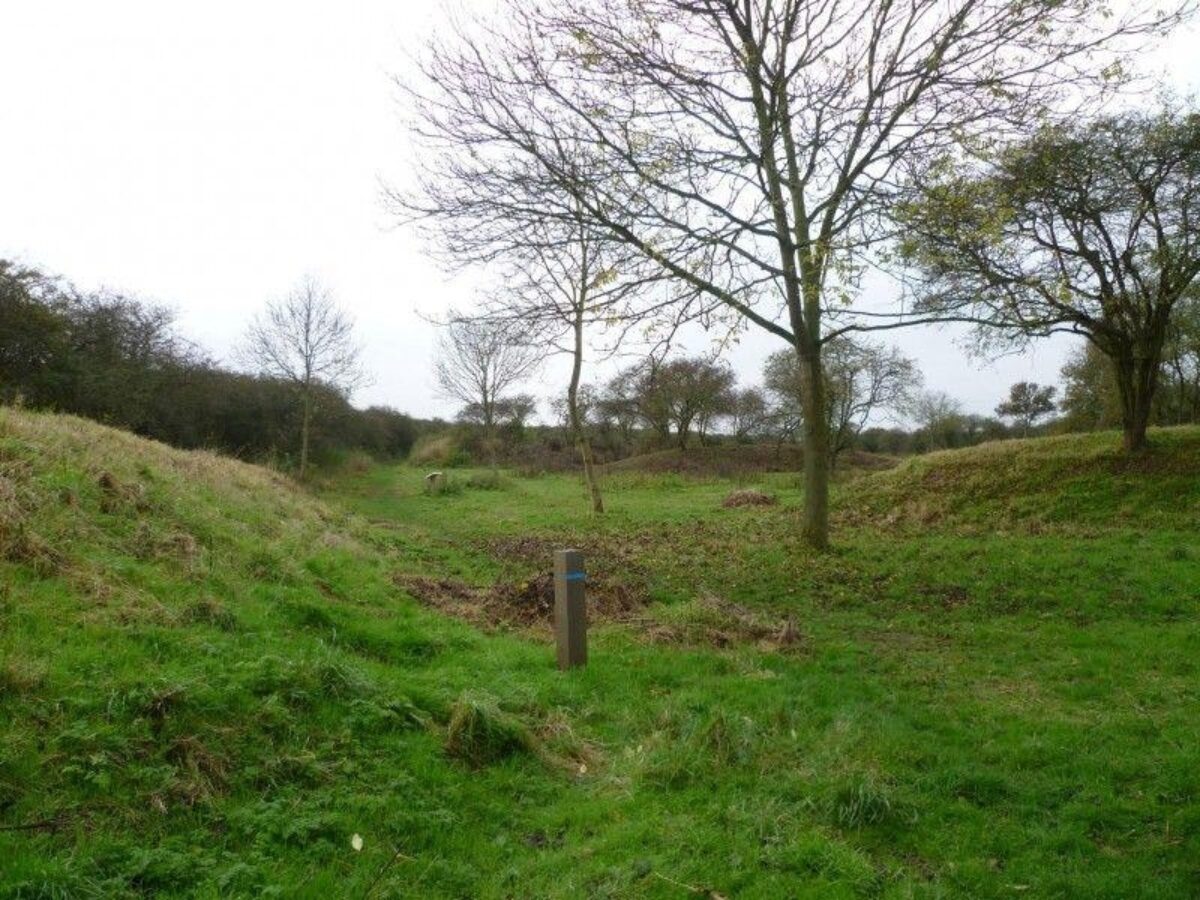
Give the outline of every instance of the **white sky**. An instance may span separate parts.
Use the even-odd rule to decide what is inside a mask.
[[[325,282],[355,317],[373,382],[354,396],[358,404],[385,403],[415,414],[451,416],[455,407],[433,395],[431,370],[435,329],[421,317],[469,301],[469,284],[448,279],[424,254],[419,233],[394,229],[380,201],[380,181],[404,178],[406,145],[390,80],[446,13],[446,3],[391,0],[178,3],[159,0],[5,0],[0,8],[4,37],[0,61],[0,257],[13,257],[64,276],[85,288],[109,286],[176,309],[181,332],[226,360],[255,309],[285,292],[306,272]],[[989,413],[1011,382],[1024,378],[1054,383],[1069,342],[1039,342],[1029,353],[988,364],[968,357],[952,341],[952,330],[917,329],[893,333],[891,340],[920,362],[928,387],[956,395],[970,411]],[[1200,32],[1192,26],[1149,61],[1183,91],[1200,88]],[[780,345],[777,339],[751,331],[727,357],[745,383],[756,382],[764,357]],[[545,399],[566,382],[562,368],[552,364],[530,389]],[[699,337],[687,349],[707,349]]]

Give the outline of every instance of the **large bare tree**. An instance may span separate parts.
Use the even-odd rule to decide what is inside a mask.
[[[251,323],[239,354],[255,371],[288,381],[296,386],[300,398],[301,418],[299,477],[306,478],[309,462],[310,435],[317,387],[324,385],[346,394],[363,382],[365,375],[359,363],[360,349],[353,335],[353,322],[337,305],[331,292],[311,277],[305,277],[286,297],[269,303],[264,312]]]
[[[636,249],[699,294],[722,306],[734,322],[767,330],[787,343],[798,357],[805,381],[805,539],[816,548],[828,545],[829,428],[822,350],[828,340],[851,328],[895,327],[894,319],[853,319],[848,315],[871,251],[893,236],[889,207],[911,164],[981,135],[1002,136],[1114,80],[1131,41],[1168,27],[1192,4],[1140,3],[1114,16],[1094,2],[1017,2],[997,0],[599,0],[536,4],[507,0],[495,26],[468,27],[429,48],[422,119],[427,134],[452,135],[470,150],[451,163],[478,173],[512,160],[571,200],[593,228]]]
[[[668,295],[650,291],[665,275],[634,249],[590,225],[573,193],[550,177],[534,162],[519,156],[491,157],[487,165],[478,166],[472,132],[429,125],[437,120],[437,105],[412,85],[400,84],[418,112],[411,131],[419,148],[415,182],[387,193],[401,221],[421,223],[432,252],[451,273],[473,268],[488,273],[499,287],[486,293],[470,314],[485,329],[523,335],[521,340],[570,357],[571,365],[566,394],[567,421],[578,450],[593,512],[602,514],[604,507],[588,431],[578,402],[585,356],[589,349],[605,357],[617,352],[635,326],[645,326],[642,337],[653,336],[651,343],[667,343],[681,319],[704,312],[703,305],[680,304],[678,291]],[[579,183],[590,161],[578,150],[568,159],[571,183]]]
[[[908,412],[922,386],[922,377],[916,362],[893,348],[844,335],[828,340],[825,347],[823,367],[827,405],[830,463],[834,466],[839,455],[850,448],[869,420],[877,415],[895,415]],[[803,423],[808,407],[804,402],[805,379],[802,367],[794,354],[785,349],[771,354],[764,367],[764,384],[775,400],[778,419],[793,430]]]
[[[501,407],[514,387],[530,376],[543,360],[544,356],[510,325],[473,318],[466,318],[452,315],[439,336],[435,361],[435,376],[442,395],[460,402],[471,409],[483,428],[486,441],[495,466],[496,424]]]

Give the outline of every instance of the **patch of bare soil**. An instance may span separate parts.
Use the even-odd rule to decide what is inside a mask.
[[[662,619],[646,614],[646,596],[623,585],[588,584],[587,606],[589,623],[617,623],[629,626],[638,635],[654,643],[725,648],[750,642],[765,652],[795,652],[803,647],[805,638],[791,618],[779,618],[708,595],[694,601],[687,616],[675,619]],[[552,572],[544,572],[522,582],[501,581],[491,586],[473,586],[456,579],[436,579],[398,573],[393,576],[394,583],[425,605],[489,631],[505,629],[529,630],[549,638],[553,625],[554,589]]]
[[[482,544],[481,549],[496,559],[519,571],[548,571],[552,565],[554,552],[559,549],[572,548],[582,551],[588,578],[589,597],[593,590],[644,593],[643,586],[649,578],[641,556],[646,545],[638,535],[606,535],[592,534],[585,536],[564,536],[556,538],[532,535],[493,539]]]
[[[756,490],[746,489],[732,491],[722,502],[723,508],[734,508],[748,506],[770,506],[778,503],[775,497]]]
[[[615,623],[626,627],[636,636],[657,643],[723,648],[750,642],[767,651],[789,651],[803,646],[804,638],[792,620],[742,606],[714,596],[701,596],[680,607],[651,608],[647,589],[648,575],[638,555],[638,537],[599,535],[554,538],[528,534],[491,540],[482,545],[484,550],[516,572],[533,571],[532,575],[501,579],[491,586],[472,585],[457,579],[439,579],[401,573],[393,575],[394,583],[425,605],[486,630],[521,629],[549,638],[553,628],[554,582],[549,566],[554,550],[572,546],[583,551],[587,572],[587,613],[590,624]]]
[[[454,579],[435,579],[398,573],[393,576],[394,583],[414,596],[419,602],[488,630],[507,628],[531,629],[549,634],[553,624],[554,584],[552,572],[544,571],[524,580],[512,581],[502,580],[491,586],[476,586]],[[587,613],[590,622],[625,621],[632,619],[646,604],[646,597],[622,584],[610,584],[599,579],[589,581],[587,596]]]

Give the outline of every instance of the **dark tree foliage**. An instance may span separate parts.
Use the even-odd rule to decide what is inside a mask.
[[[1150,423],[1162,426],[1179,425],[1200,422],[1200,298],[1194,290],[1175,310],[1164,345],[1162,365],[1158,380],[1159,385],[1151,411]],[[1061,405],[1064,425],[1071,431],[1084,431],[1120,427],[1122,414],[1120,394],[1114,369],[1107,357],[1092,343],[1077,348],[1062,369],[1064,389]]]
[[[1058,390],[1053,386],[1043,386],[1034,382],[1020,381],[1011,386],[1008,398],[1000,403],[995,410],[998,417],[1015,420],[1022,436],[1027,436],[1029,431],[1038,420],[1052,413],[1055,409],[1054,396]]]
[[[975,166],[943,164],[932,172],[921,200],[908,208],[909,242],[905,250],[925,276],[919,289],[922,307],[931,313],[966,318],[1022,338],[1062,331],[1085,335],[1113,364],[1127,450],[1141,450],[1145,445],[1174,311],[1200,271],[1200,115],[1166,111],[1155,114],[1136,113],[1046,128],[1021,145],[985,157]]]
[[[301,419],[294,386],[285,380],[238,373],[223,369],[176,333],[168,310],[111,292],[84,293],[34,271],[0,259],[0,401],[85,416],[184,448],[210,448],[249,459],[277,458],[287,463]],[[327,458],[353,448],[381,457],[403,456],[415,440],[418,425],[409,417],[388,408],[354,409],[342,393],[318,384],[316,405],[321,414],[313,422],[312,449],[315,458]]]
[[[610,392],[621,392],[621,396],[609,398],[614,409],[623,403],[656,438],[659,445],[673,441],[679,448],[686,448],[693,433],[704,443],[717,419],[728,414],[731,409],[734,374],[726,365],[700,357],[661,361],[653,359],[646,363],[636,365],[619,374],[610,384]]]

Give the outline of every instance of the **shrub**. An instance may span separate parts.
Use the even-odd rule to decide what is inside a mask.
[[[410,453],[409,460],[412,464],[419,466],[431,465],[436,466],[445,466],[450,464],[450,459],[459,450],[453,435],[444,432],[437,434],[427,434],[418,438]]]

